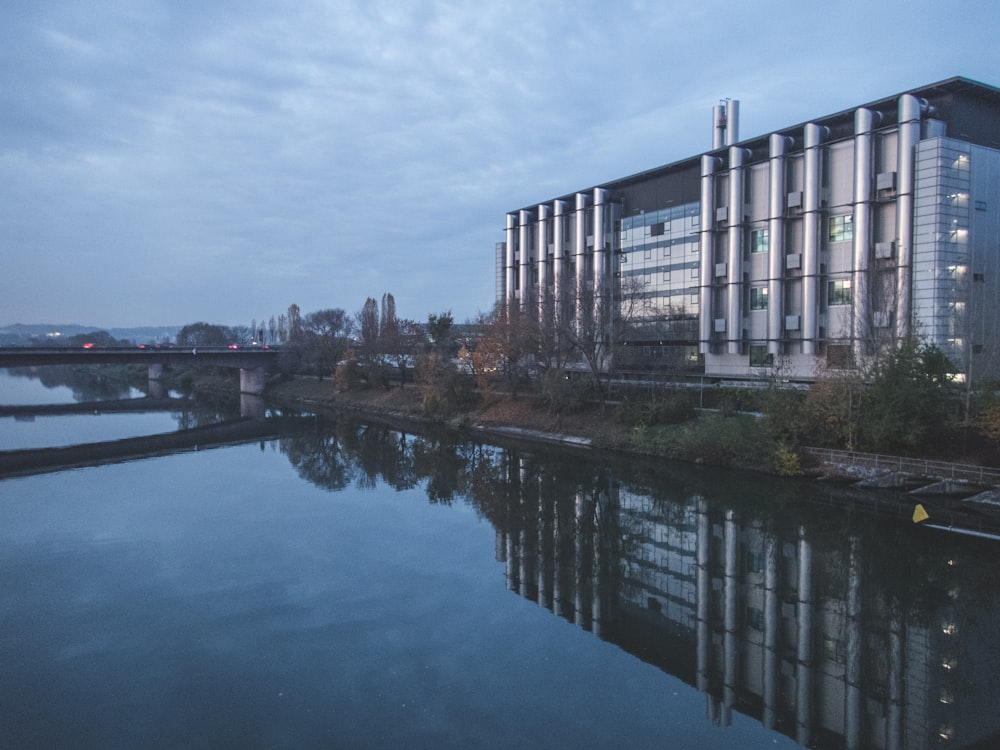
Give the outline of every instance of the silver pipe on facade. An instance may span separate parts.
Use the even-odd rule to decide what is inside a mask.
[[[915,148],[920,139],[922,111],[926,109],[927,103],[910,94],[901,96],[898,103],[897,172],[897,283],[896,289],[897,335],[903,337],[910,334],[912,305],[912,267],[915,160]]]
[[[733,145],[739,142],[739,100],[730,99],[726,101],[726,145]]]
[[[505,301],[514,299],[516,283],[515,280],[515,258],[516,238],[517,216],[513,213],[507,213],[506,218],[505,241],[505,284],[503,292]]]
[[[588,298],[586,286],[586,210],[589,198],[583,193],[577,193],[575,199],[576,204],[574,242],[575,282],[575,308],[577,330],[581,329],[583,310],[584,306],[583,302]]]
[[[743,314],[742,297],[743,293],[744,205],[744,161],[749,155],[748,150],[734,146],[729,148],[729,175],[727,279],[727,353],[732,354],[740,354],[742,346]]]
[[[551,304],[549,274],[550,264],[548,253],[548,238],[550,222],[550,206],[541,203],[537,208],[537,226],[536,249],[538,276],[537,285],[538,323],[543,329],[547,327],[551,319],[550,312]]]
[[[818,323],[820,294],[819,262],[820,246],[821,142],[828,129],[809,122],[804,129],[803,239],[802,325],[802,354],[815,355],[819,327]]]
[[[791,143],[790,137],[772,133],[769,140],[769,182],[768,233],[768,326],[767,347],[770,354],[777,356],[782,353],[782,342],[784,327],[783,273],[785,260],[785,222],[784,215],[786,192],[785,159],[786,150]]]
[[[712,287],[715,247],[714,225],[715,201],[715,172],[720,165],[720,159],[703,154],[701,161],[700,230],[699,236],[700,244],[699,301],[699,354],[710,354],[710,342],[713,328]]]
[[[521,210],[519,214],[519,248],[520,254],[519,273],[520,309],[522,313],[527,311],[532,299],[531,287],[532,283],[532,260],[530,230],[530,225],[533,218],[531,212],[527,210]]]
[[[868,282],[868,272],[872,227],[873,135],[874,115],[871,110],[860,108],[855,112],[853,226],[853,330],[855,356],[860,360],[864,344],[862,338],[867,327],[871,324],[870,293]]]
[[[566,205],[564,201],[556,200],[553,204],[553,243],[554,247],[553,270],[553,315],[557,332],[562,322],[562,310],[566,303],[566,282],[565,275],[566,271],[565,248],[564,217]]]
[[[593,273],[593,283],[595,307],[601,304],[607,291],[607,259],[605,230],[606,226],[605,218],[607,207],[607,191],[600,188],[594,188],[593,195],[594,264]]]
[[[718,150],[726,146],[726,137],[725,108],[723,104],[714,105],[712,112],[713,126],[712,149]]]

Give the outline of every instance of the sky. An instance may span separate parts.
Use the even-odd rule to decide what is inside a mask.
[[[565,2],[498,0],[212,0],[83,1],[5,0],[0,5],[0,323],[77,323],[102,327],[211,323],[247,326],[298,305],[303,313],[334,307],[357,313],[367,298],[393,293],[398,316],[421,321],[449,310],[458,323],[490,310],[494,300],[495,243],[502,241],[505,212],[701,153],[711,147],[711,107],[726,97],[740,100],[740,137],[749,138],[957,75],[1000,87],[1000,4],[971,0],[873,0],[830,3],[701,1]]]

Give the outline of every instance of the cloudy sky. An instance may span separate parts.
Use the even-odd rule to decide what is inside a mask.
[[[821,3],[795,1],[523,2],[497,0],[89,1],[3,0],[0,11],[0,323],[80,323],[102,327],[210,322],[240,326],[281,313],[293,302],[305,313],[332,306],[356,312],[367,297],[393,292],[399,315],[419,320],[450,309],[460,322],[490,308],[494,292],[494,244],[501,240],[505,211],[700,153],[711,146],[711,107],[726,96],[741,100],[740,136],[750,137],[955,75],[1000,86],[1000,5],[982,0],[874,0]]]

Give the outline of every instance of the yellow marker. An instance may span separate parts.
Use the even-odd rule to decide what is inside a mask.
[[[929,515],[922,505],[923,504],[917,504],[914,510],[913,514],[912,519],[914,523],[918,523],[923,521],[929,518]]]

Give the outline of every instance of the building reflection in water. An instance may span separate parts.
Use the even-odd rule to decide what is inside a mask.
[[[390,428],[347,422],[282,441],[281,448],[305,478],[329,489],[381,480],[401,489],[424,483],[430,502],[468,501],[496,527],[496,555],[511,590],[688,683],[705,695],[707,717],[726,726],[739,711],[811,748],[989,748],[1000,746],[1000,715],[994,705],[1000,690],[1000,562],[996,542],[950,534],[856,511],[872,504],[870,492],[861,501],[847,490],[656,462],[604,463],[575,455],[456,442],[453,437],[405,435]]]
[[[882,523],[863,518],[842,521],[831,514],[759,511],[753,505],[704,495],[691,485],[673,493],[625,486],[608,470],[576,471],[573,482],[536,458],[503,454],[509,503],[497,520],[497,558],[505,564],[509,589],[679,677],[705,694],[707,717],[727,726],[735,709],[809,747],[906,749],[973,746],[1000,732],[1000,715],[991,707],[1000,666],[991,566],[981,567],[982,554],[995,558],[987,544],[921,529]]]

